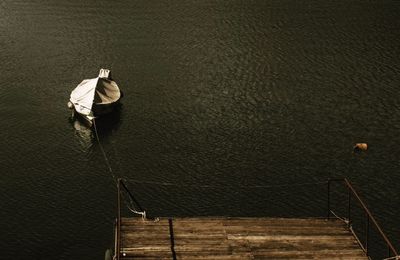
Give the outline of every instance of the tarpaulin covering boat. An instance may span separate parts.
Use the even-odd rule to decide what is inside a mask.
[[[90,121],[94,118],[103,114],[111,112],[113,105],[117,104],[121,97],[121,93],[119,88],[117,84],[111,78],[111,72],[107,69],[101,69],[99,73],[98,77],[91,79],[86,79],[81,82],[71,93],[70,98],[69,107],[74,108],[76,112],[80,114]]]

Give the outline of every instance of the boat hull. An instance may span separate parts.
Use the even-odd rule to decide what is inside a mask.
[[[93,104],[92,109],[92,110],[94,117],[96,117],[111,113],[120,103],[119,100],[118,101],[108,104]]]
[[[81,114],[74,107],[73,112],[73,116],[76,117],[82,121],[87,125],[91,127],[93,124],[93,120],[96,119],[106,116],[113,113],[116,110],[118,110],[118,108],[121,104],[118,99],[118,101],[108,104],[93,104],[92,108],[92,112],[93,116]]]

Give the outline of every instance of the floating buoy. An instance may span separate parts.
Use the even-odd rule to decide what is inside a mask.
[[[357,152],[363,151],[367,151],[368,147],[368,144],[366,143],[356,143],[353,148],[354,151]]]

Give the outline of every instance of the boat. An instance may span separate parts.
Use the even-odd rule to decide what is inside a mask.
[[[101,116],[112,112],[119,103],[122,96],[122,94],[116,82],[111,77],[111,73],[109,69],[100,69],[98,77],[84,80],[71,92],[70,99],[68,103],[68,107],[73,110],[74,115],[80,116],[87,121],[91,125],[95,119]]]

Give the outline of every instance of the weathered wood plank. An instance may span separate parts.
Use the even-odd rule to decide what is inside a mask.
[[[253,258],[255,257],[250,254],[246,254],[226,255],[215,255],[209,256],[205,255],[189,254],[178,254],[177,257],[177,259],[182,260],[242,260],[255,259]]]
[[[282,250],[272,251],[268,250],[266,251],[260,250],[252,251],[252,255],[257,258],[261,257],[264,259],[273,259],[286,258],[295,259],[299,258],[318,259],[330,259],[336,257],[336,258],[349,259],[357,258],[365,256],[364,253],[357,250],[330,250],[308,251],[294,251]]]
[[[301,235],[271,235],[265,234],[267,235],[228,235],[227,238],[233,240],[238,240],[259,241],[278,240],[293,241],[308,240],[312,241],[325,240],[353,240],[354,238],[344,234],[342,235],[331,235],[333,236],[325,235],[311,235],[307,236]]]
[[[233,248],[238,248],[247,247],[253,249],[262,249],[267,250],[271,249],[272,250],[276,249],[289,250],[299,250],[297,251],[306,250],[311,250],[334,249],[339,249],[337,250],[346,249],[359,249],[360,247],[356,242],[352,241],[310,241],[306,240],[300,241],[294,241],[270,240],[258,242],[251,241],[253,242],[249,243],[248,241],[239,240],[234,241],[230,240],[229,243]]]

